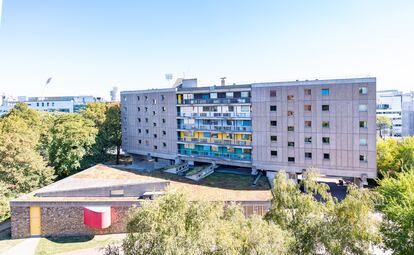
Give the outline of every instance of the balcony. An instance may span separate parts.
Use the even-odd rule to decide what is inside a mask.
[[[242,154],[230,153],[218,152],[208,151],[204,151],[190,150],[180,149],[177,154],[184,155],[185,155],[197,157],[201,157],[220,158],[235,160],[250,161],[251,161],[251,154],[247,154],[243,153]]]
[[[213,144],[224,145],[243,146],[251,146],[252,141],[246,140],[224,139],[212,138],[204,138],[186,137],[181,137],[177,138],[179,142],[180,142],[202,143]]]
[[[212,98],[208,99],[184,99],[179,103],[177,104],[182,104],[184,105],[189,104],[193,105],[191,104],[250,104],[251,101],[250,98]]]
[[[226,113],[208,112],[205,112],[201,113],[177,113],[178,118],[179,117],[198,118],[225,118],[223,119],[230,118],[250,118],[251,116],[250,112],[242,113]]]
[[[186,125],[182,124],[177,127],[177,129],[190,130],[199,130],[208,131],[227,132],[250,132],[252,131],[252,127],[250,126],[230,126],[210,125]]]

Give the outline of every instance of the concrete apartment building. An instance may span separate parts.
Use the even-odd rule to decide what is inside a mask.
[[[269,178],[273,178],[276,172],[283,169],[294,176],[311,167],[319,169],[322,174],[332,176],[352,177],[362,179],[376,177],[376,125],[375,121],[376,103],[376,78],[358,78],[352,79],[276,82],[198,87],[196,79],[179,81],[174,88],[121,92],[121,102],[123,137],[123,150],[137,158],[147,157],[167,163],[196,162],[251,168],[254,175],[258,170],[265,171]]]

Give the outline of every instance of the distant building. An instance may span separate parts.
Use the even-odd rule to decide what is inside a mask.
[[[392,123],[392,126],[390,130],[388,130],[388,135],[394,137],[399,137],[403,136],[414,135],[414,92],[406,93],[396,90],[385,90],[377,92],[377,112],[376,110],[378,116],[385,116],[391,119]]]
[[[119,101],[119,92],[118,87],[113,87],[113,88],[110,92],[110,94],[111,102],[115,102]]]
[[[284,170],[294,177],[310,167],[318,168],[322,174],[330,176],[353,177],[360,180],[377,177],[376,162],[376,79],[372,78],[278,82],[198,87],[196,79],[182,80],[176,83],[175,88],[131,91],[121,91],[121,101],[123,150],[138,159],[143,157],[165,162],[170,164],[184,162],[191,164],[197,162],[251,168],[254,175],[259,170],[265,172],[271,180],[277,171]]]
[[[4,101],[0,109],[0,115],[7,113],[11,109],[19,102],[23,102],[27,104],[31,108],[41,111],[52,112],[58,112],[75,113],[85,108],[88,103],[95,102],[99,102],[103,100],[99,97],[87,96],[62,96],[60,97],[29,97],[27,100],[26,97],[18,97],[18,100],[8,101]]]

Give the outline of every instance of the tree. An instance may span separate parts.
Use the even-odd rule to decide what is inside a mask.
[[[290,250],[292,254],[317,254],[321,252],[328,254],[367,254],[371,242],[378,243],[379,239],[377,232],[377,222],[371,216],[374,210],[374,206],[372,194],[367,190],[362,190],[352,186],[348,190],[348,194],[346,198],[340,202],[329,193],[329,187],[325,184],[315,182],[316,174],[310,170],[305,174],[305,179],[302,183],[306,192],[302,192],[299,185],[290,180],[286,180],[286,174],[283,172],[279,172],[275,179],[273,193],[272,206],[266,218],[280,226],[284,230],[291,232],[293,237],[293,242]]]
[[[106,142],[106,149],[108,150],[112,149],[116,149],[116,164],[119,164],[120,156],[120,151],[122,143],[121,120],[121,114],[119,102],[109,105],[109,106],[106,112],[106,118],[102,126],[102,131],[104,139]]]
[[[393,250],[395,254],[413,254],[414,248],[414,167],[405,172],[397,173],[394,177],[390,177],[379,180],[379,185],[378,190],[381,196],[378,208],[384,215],[381,227],[381,233],[383,234],[384,244],[389,248]]]
[[[384,131],[391,128],[392,127],[392,123],[391,119],[385,116],[377,116],[376,119],[377,130],[379,130],[379,134],[382,139],[383,137],[383,131]]]
[[[37,144],[40,136],[31,130],[23,119],[16,115],[12,114],[0,119],[0,182],[2,195],[0,198],[2,206],[0,210],[0,219],[6,217],[9,211],[7,207],[3,207],[8,203],[8,199],[15,197],[23,193],[28,193],[35,189],[51,183],[54,178],[53,169],[47,166],[47,162],[43,158],[37,150]]]
[[[397,161],[398,145],[398,144],[397,140],[393,139],[378,139],[377,142],[377,155],[376,153],[377,161],[377,169],[380,175],[383,176],[388,174],[392,174],[399,171],[399,165]]]
[[[400,170],[410,169],[414,168],[414,136],[410,136],[412,137],[404,137],[400,143],[399,144],[397,150],[397,158],[399,165]]]
[[[129,234],[123,242],[122,247],[125,254],[223,254],[287,254],[287,247],[290,239],[289,234],[283,231],[273,223],[269,223],[258,217],[246,218],[239,206],[233,205],[226,206],[222,203],[208,202],[204,201],[190,202],[184,194],[180,193],[169,192],[164,196],[154,201],[148,201],[143,203],[142,207],[132,210],[127,227]],[[105,254],[119,254],[118,249],[108,248]]]
[[[49,147],[49,159],[50,163],[54,168],[59,177],[64,177],[73,173],[81,168],[81,163],[85,155],[90,154],[91,147],[95,143],[95,139],[97,132],[97,130],[91,121],[84,118],[78,114],[62,114],[57,116],[51,129],[51,141]]]

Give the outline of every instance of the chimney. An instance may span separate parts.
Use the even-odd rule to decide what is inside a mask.
[[[221,79],[221,86],[225,86],[225,81],[226,77],[219,78]]]

